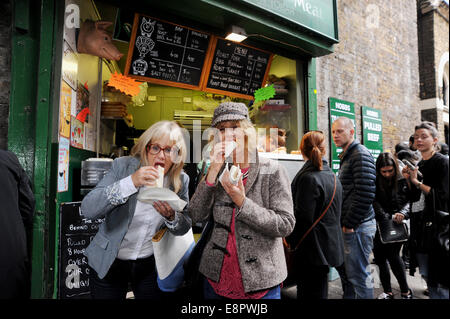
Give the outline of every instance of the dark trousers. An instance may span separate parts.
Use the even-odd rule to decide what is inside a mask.
[[[337,267],[335,267],[338,273],[341,280],[341,284],[343,292],[343,299],[355,299],[356,297],[355,290],[353,285],[350,281],[347,276],[345,265],[345,263],[343,263],[343,264]]]
[[[390,273],[389,266],[390,264],[391,269],[399,284],[402,293],[407,293],[409,289],[406,278],[405,269],[404,263],[400,256],[400,251],[403,243],[391,243],[385,244],[381,243],[379,235],[377,230],[374,242],[374,247],[373,251],[375,259],[375,261],[379,268],[380,280],[383,287],[384,293],[392,292]]]
[[[92,299],[125,299],[128,291],[129,283],[136,299],[163,299],[168,295],[161,291],[157,284],[157,275],[154,257],[151,256],[147,258],[127,261],[116,259],[110,268],[106,276],[102,279],[100,279],[94,269],[90,268],[89,283]]]
[[[6,267],[0,268],[0,299],[29,299],[31,290],[31,275],[29,264],[25,262],[20,262]]]
[[[296,280],[297,288],[297,299],[328,299],[328,278],[329,266],[317,265],[304,265],[298,265],[297,272]]]

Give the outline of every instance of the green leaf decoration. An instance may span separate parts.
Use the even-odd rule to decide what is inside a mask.
[[[255,103],[259,101],[262,101],[267,100],[275,96],[275,90],[273,86],[273,84],[270,85],[266,87],[262,88],[261,88],[255,91],[254,95],[255,99]]]

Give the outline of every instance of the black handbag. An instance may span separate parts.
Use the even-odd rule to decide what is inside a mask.
[[[381,242],[384,244],[390,243],[403,242],[407,241],[409,237],[408,228],[406,224],[402,222],[403,223],[396,223],[393,219],[389,218],[385,218],[377,222],[377,226],[379,233]]]
[[[448,287],[450,284],[450,278],[448,270],[450,269],[449,236],[449,213],[445,211],[436,208],[436,194],[432,188],[432,199],[431,222],[429,227],[429,232],[430,244],[428,253],[429,257],[429,270],[433,272],[432,276],[433,280]]]

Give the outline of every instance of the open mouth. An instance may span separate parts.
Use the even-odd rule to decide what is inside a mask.
[[[159,162],[161,163],[155,163],[154,165],[155,167],[160,166],[164,168],[165,167],[165,163]]]

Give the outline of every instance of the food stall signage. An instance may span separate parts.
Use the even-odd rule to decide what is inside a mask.
[[[337,28],[336,5],[336,0],[243,0],[247,3],[265,11],[270,14],[273,14],[284,18],[294,23],[324,36],[337,40]]]
[[[368,149],[372,154],[375,160],[376,160],[379,154],[383,152],[382,131],[382,120],[381,111],[377,109],[372,108],[365,106],[361,106],[362,122],[362,142]]]
[[[354,103],[330,97],[329,100],[330,122],[330,126],[329,131],[330,131],[331,161],[331,167],[333,172],[336,173],[339,171],[340,166],[340,162],[339,155],[342,151],[342,148],[336,146],[332,138],[331,128],[332,124],[337,118],[342,117],[346,117],[352,120],[353,124],[355,128],[355,137],[356,137],[355,114]]]

